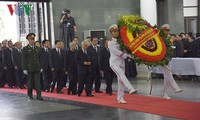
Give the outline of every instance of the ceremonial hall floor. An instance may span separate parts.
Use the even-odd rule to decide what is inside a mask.
[[[60,99],[49,97],[43,96],[44,100],[40,101],[36,100],[34,95],[34,99],[30,101],[27,100],[27,96],[24,94],[11,92],[3,90],[6,88],[0,88],[0,109],[1,107],[0,116],[0,120],[175,120],[179,118],[168,117],[170,116],[164,116],[156,114],[146,113],[138,111],[131,110],[114,107],[86,103],[69,100]],[[179,86],[183,89],[183,93],[176,93],[176,94],[172,91],[170,91],[170,96],[174,99],[180,100],[189,101],[200,103],[200,81],[180,80],[176,80]],[[149,96],[150,84],[147,80],[135,78],[131,78],[131,82],[134,87],[138,89],[138,95]],[[153,83],[152,96],[154,97],[161,98],[163,89],[163,79],[152,79]],[[113,84],[114,91],[116,91],[117,85],[116,80]],[[105,83],[103,82],[101,86],[103,91],[105,88]],[[78,100],[84,97],[81,97],[76,96]],[[106,95],[105,93],[97,93],[99,94]],[[68,96],[65,91],[66,98]]]

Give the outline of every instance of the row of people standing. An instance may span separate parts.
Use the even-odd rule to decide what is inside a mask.
[[[67,51],[65,51],[61,40],[55,40],[55,48],[50,49],[50,40],[42,40],[42,48],[36,47],[38,42],[35,42],[35,33],[31,33],[27,35],[28,45],[22,49],[21,42],[16,42],[15,49],[12,45],[12,41],[8,41],[8,47],[2,52],[3,62],[3,66],[6,71],[7,80],[8,86],[12,88],[17,85],[20,88],[24,88],[25,83],[26,79],[22,80],[23,76],[28,76],[27,84],[28,90],[27,94],[29,99],[33,99],[32,95],[33,83],[38,94],[37,98],[41,100],[41,89],[42,89],[47,92],[53,92],[57,82],[57,93],[62,93],[62,89],[66,84],[66,77],[68,74],[69,82],[68,94],[76,94],[81,95],[83,89],[83,85],[86,84],[86,96],[92,96],[91,91],[93,87],[93,83],[95,83],[95,92],[102,93],[102,91],[100,91],[101,83],[100,75],[104,75],[106,82],[107,86],[106,93],[112,95],[112,82],[114,74],[110,68],[109,63],[110,54],[107,45],[108,39],[106,39],[104,43],[105,47],[100,48],[97,44],[98,41],[96,37],[91,38],[91,40],[83,41],[80,48],[78,45],[78,37],[74,37],[73,42],[71,42]],[[81,58],[81,53],[85,50],[87,51],[86,58]],[[42,73],[43,82],[43,87],[41,88],[40,79],[40,73]],[[84,62],[88,62],[88,66],[82,61],[84,59],[88,59]],[[79,83],[78,90],[77,89],[77,83]],[[0,82],[4,84],[6,82]]]
[[[188,33],[184,34],[185,33],[180,33],[180,35],[171,34],[170,36],[172,41],[173,47],[173,57],[184,57],[189,58],[187,57],[192,58],[199,58],[200,56],[200,33],[196,33],[196,39],[192,33]]]
[[[0,52],[0,70],[1,68],[0,75],[0,87],[5,87],[3,86],[7,83],[10,88],[17,87],[21,89],[25,87],[24,85],[26,82],[25,78],[27,77],[23,74],[21,64],[21,58],[22,44],[20,42],[16,42],[13,46],[13,42],[10,40],[8,41],[3,41],[2,44]]]

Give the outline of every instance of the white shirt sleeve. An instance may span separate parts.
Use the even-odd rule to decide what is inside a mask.
[[[108,43],[108,47],[111,53],[121,57],[125,59],[128,57],[128,54],[127,54],[123,52],[118,49],[117,48],[116,42],[110,41]]]

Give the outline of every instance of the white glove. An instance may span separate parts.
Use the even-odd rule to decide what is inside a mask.
[[[133,59],[134,59],[134,57],[130,55],[126,56]]]
[[[43,69],[40,69],[41,74],[43,71]]]
[[[23,70],[23,72],[25,75],[29,75],[28,74],[27,70]]]

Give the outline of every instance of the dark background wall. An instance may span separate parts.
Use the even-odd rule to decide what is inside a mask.
[[[65,8],[69,8],[71,10],[71,14],[75,19],[75,20],[77,27],[77,32],[76,34],[80,39],[81,42],[83,39],[83,32],[84,30],[97,29],[106,29],[106,31],[110,24],[116,23],[118,15],[135,14],[140,14],[140,0],[51,0],[53,8],[53,15],[54,25],[55,39],[61,39],[59,38],[60,32],[60,23],[59,23],[61,15],[61,11]],[[106,34],[110,37],[109,33],[107,31]]]

